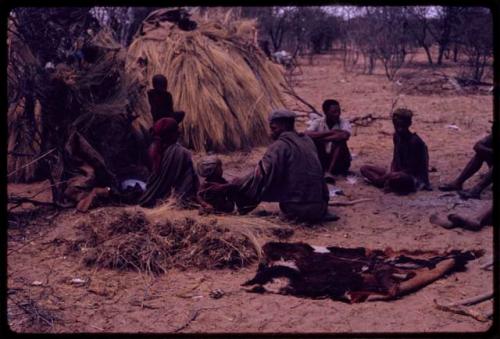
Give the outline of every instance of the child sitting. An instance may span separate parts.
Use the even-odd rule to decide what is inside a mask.
[[[228,183],[223,177],[222,161],[215,156],[206,156],[199,162],[197,167],[199,175],[206,179],[202,184],[198,193],[198,200],[202,202],[202,206],[205,211],[210,211],[228,213],[234,212],[234,203],[226,196],[215,195],[206,190],[218,184],[226,184]]]

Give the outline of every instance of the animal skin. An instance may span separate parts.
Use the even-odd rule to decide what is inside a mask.
[[[421,251],[414,257],[410,256],[407,251],[395,252],[391,250],[382,251],[378,250],[370,251],[364,248],[351,248],[312,246],[304,243],[284,243],[270,242],[263,246],[264,259],[259,265],[255,277],[245,282],[242,286],[254,286],[248,291],[259,293],[270,292],[266,285],[272,284],[275,280],[284,278],[289,281],[287,285],[279,289],[276,293],[294,295],[299,297],[318,298],[330,298],[347,302],[359,302],[369,299],[390,299],[421,287],[452,271],[464,269],[466,263],[482,253],[470,251],[466,252],[454,251],[444,255],[436,255],[432,252],[426,256]]]

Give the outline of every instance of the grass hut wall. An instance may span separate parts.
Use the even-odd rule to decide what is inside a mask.
[[[138,121],[146,129],[152,125],[152,119],[146,97],[146,90],[151,87],[151,80],[154,74],[164,74],[169,82],[168,89],[172,94],[174,102],[174,109],[187,112],[181,126],[183,143],[196,151],[215,151],[220,152],[249,149],[254,146],[265,144],[268,140],[267,114],[273,109],[285,107],[282,95],[282,89],[286,83],[282,69],[268,60],[264,54],[254,43],[252,37],[247,34],[248,29],[240,29],[255,24],[249,21],[236,21],[225,24],[198,19],[197,26],[194,30],[187,31],[180,28],[177,24],[166,19],[167,10],[159,10],[150,14],[145,20],[128,50],[126,65],[127,73],[136,76],[145,86],[140,97],[143,103],[137,105]]]

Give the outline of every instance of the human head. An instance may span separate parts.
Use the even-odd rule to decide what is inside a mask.
[[[340,117],[341,111],[339,102],[335,100],[331,99],[328,99],[323,102],[322,107],[323,111],[325,114],[327,121],[332,123],[334,124],[338,122]]]
[[[404,108],[397,108],[392,114],[392,119],[393,123],[396,133],[403,133],[408,131],[412,123],[412,119],[413,113],[411,110]]]
[[[269,120],[271,132],[271,138],[276,141],[282,133],[288,131],[294,131],[295,116],[296,117],[295,113],[290,111],[284,110],[276,110],[270,113]]]
[[[178,131],[178,125],[175,119],[171,118],[162,118],[155,123],[153,127],[153,136],[155,139],[160,140],[165,144],[172,144],[176,142],[179,136]]]
[[[221,177],[223,172],[222,167],[222,163],[220,159],[216,156],[212,155],[213,156],[207,156],[203,158],[199,161],[197,167],[199,176],[206,178],[211,177]]]
[[[152,81],[153,88],[159,90],[166,90],[168,85],[168,83],[167,79],[164,75],[160,74],[157,74],[153,76]]]

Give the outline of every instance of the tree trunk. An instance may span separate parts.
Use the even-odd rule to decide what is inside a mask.
[[[433,62],[431,53],[428,45],[424,44],[423,43],[423,47],[426,53],[428,60],[429,64],[432,65],[433,65]]]
[[[458,60],[458,45],[456,44],[454,45],[453,54],[453,61],[456,63]]]

